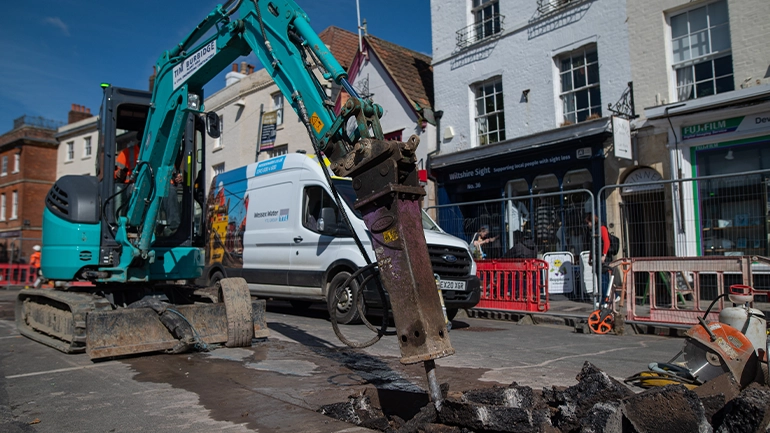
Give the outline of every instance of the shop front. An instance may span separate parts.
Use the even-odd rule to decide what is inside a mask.
[[[717,96],[704,101],[689,101],[665,112],[656,108],[661,114],[648,109],[648,117],[658,117],[657,122],[668,129],[669,146],[671,150],[673,177],[682,179],[680,200],[674,193],[672,202],[677,256],[717,256],[770,255],[770,85],[732,92],[729,100],[720,100]]]
[[[770,207],[768,187],[770,183],[770,111],[716,120],[682,127],[683,142],[698,138],[698,133],[708,133],[711,143],[688,146],[692,178],[723,175],[733,176],[698,182],[698,187],[694,191],[696,207],[696,249],[700,255],[770,255],[768,236],[770,232]],[[741,139],[741,135],[753,135]]]
[[[537,254],[555,251],[583,251],[589,239],[585,234],[585,214],[591,211],[590,195],[586,191],[596,194],[604,184],[604,159],[605,145],[611,137],[607,118],[558,129],[533,136],[524,137],[506,142],[436,157],[430,160],[431,175],[436,179],[438,208],[436,214],[442,229],[471,243],[481,227],[488,227],[493,242],[486,247],[485,256],[491,258],[504,256],[518,239],[528,239]]]

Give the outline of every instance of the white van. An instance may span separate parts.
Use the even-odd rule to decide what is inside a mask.
[[[312,302],[328,302],[328,294],[333,292],[354,272],[366,263],[339,214],[338,209],[317,159],[300,153],[277,157],[220,174],[213,179],[207,203],[207,238],[205,279],[209,286],[226,277],[242,277],[246,279],[252,294],[264,298],[289,300],[296,308],[308,308]],[[475,265],[466,242],[444,232],[423,212],[423,226],[434,272],[440,276],[448,315],[451,320],[460,308],[470,308],[478,304],[480,293]],[[345,204],[345,211],[369,255],[371,261],[376,261],[366,226],[358,214],[352,210],[355,196],[350,179],[334,177],[333,181]],[[359,321],[353,289],[337,304],[337,319],[341,324]],[[323,208],[333,208],[338,219],[335,235],[322,234],[316,224]],[[381,299],[373,284],[367,284],[364,293],[367,308],[381,308]]]

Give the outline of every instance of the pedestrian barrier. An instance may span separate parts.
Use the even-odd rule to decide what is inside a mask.
[[[28,264],[0,264],[0,286],[32,286],[36,279],[35,268]]]
[[[770,260],[764,257],[738,256],[710,257],[653,257],[624,259],[613,262],[613,266],[620,266],[625,269],[625,296],[626,300],[624,308],[628,322],[647,322],[674,325],[695,325],[715,299],[726,292],[726,288],[733,284],[754,285],[754,276],[770,264]],[[717,320],[719,311],[724,307],[725,298],[719,298],[706,320]],[[761,296],[766,303],[768,292],[760,290]]]
[[[481,298],[475,309],[483,309],[530,312],[547,312],[549,307],[547,274],[549,265],[544,261],[536,259],[493,259],[493,260],[477,260],[477,274],[481,282]]]

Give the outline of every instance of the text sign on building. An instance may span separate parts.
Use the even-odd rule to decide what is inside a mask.
[[[681,130],[682,140],[686,140],[723,134],[735,132],[745,132],[757,129],[770,127],[770,113],[762,113],[758,114],[737,117],[712,121],[699,124],[684,126]]]
[[[612,125],[614,145],[614,153],[616,158],[633,159],[631,145],[630,122],[629,120],[618,116],[612,116]]]
[[[260,150],[264,150],[273,148],[275,144],[277,127],[277,110],[264,113],[262,120],[262,126],[260,142]]]
[[[569,154],[563,154],[561,155],[545,156],[525,161],[521,160],[500,166],[486,166],[473,169],[467,169],[459,171],[455,171],[448,174],[449,181],[468,181],[472,180],[476,182],[485,176],[503,173],[512,172],[516,170],[534,168],[573,160],[573,156]]]

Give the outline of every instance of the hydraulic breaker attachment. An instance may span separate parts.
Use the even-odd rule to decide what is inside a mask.
[[[425,194],[424,188],[419,185],[414,153],[420,139],[413,135],[407,142],[387,141],[367,138],[359,141],[353,150],[341,160],[331,163],[331,169],[339,175],[352,177],[357,199],[355,207],[362,212],[364,222],[370,231],[382,283],[389,294],[401,355],[401,362],[407,365],[424,361],[432,400],[440,408],[441,396],[435,373],[434,359],[455,354],[450,341],[423,232],[421,211],[419,201]]]

